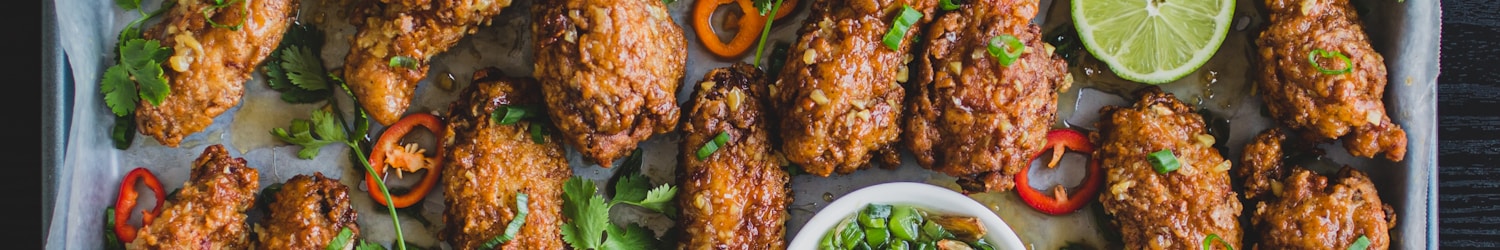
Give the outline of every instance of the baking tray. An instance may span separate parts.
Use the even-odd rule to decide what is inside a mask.
[[[164,148],[148,137],[138,135],[130,150],[114,150],[105,133],[113,121],[98,92],[97,80],[113,56],[114,37],[121,25],[136,17],[134,13],[121,11],[108,0],[60,0],[43,2],[50,16],[44,16],[44,139],[44,242],[47,249],[99,249],[103,208],[114,199],[114,190],[123,172],[138,166],[154,170],[168,189],[182,186],[191,161],[209,144],[226,144],[235,157],[245,157],[251,166],[260,169],[262,187],[288,179],[293,175],[322,171],[359,191],[351,195],[361,212],[360,225],[368,229],[390,227],[389,218],[376,211],[355,178],[341,178],[354,170],[346,160],[344,147],[325,147],[315,160],[295,159],[296,146],[277,145],[266,132],[272,127],[284,127],[290,118],[303,118],[318,105],[287,105],[276,100],[259,76],[246,83],[246,96],[240,105],[214,120],[216,125],[188,137],[181,148]],[[1335,145],[1325,145],[1332,160],[1366,170],[1379,185],[1382,199],[1396,208],[1398,221],[1391,233],[1393,249],[1436,249],[1436,90],[1440,10],[1438,0],[1383,1],[1355,1],[1367,8],[1362,17],[1376,50],[1385,56],[1390,81],[1385,96],[1392,120],[1408,131],[1408,154],[1403,162],[1351,158]],[[420,85],[410,112],[444,111],[458,90],[446,91],[433,88],[432,79],[455,77],[458,89],[468,84],[467,76],[480,67],[495,66],[512,75],[528,75],[532,68],[527,20],[529,0],[520,0],[495,18],[495,22],[435,59],[427,80]],[[833,199],[858,188],[892,181],[917,181],[951,185],[951,178],[918,168],[908,154],[903,156],[904,164],[894,170],[873,168],[842,176],[822,177],[804,175],[792,177],[793,196],[786,236],[795,235],[806,220]],[[1013,192],[971,195],[990,205],[1036,249],[1052,249],[1063,241],[1097,241],[1097,234],[1075,229],[1096,225],[1087,211],[1059,217],[1044,216],[1016,204]],[[692,1],[679,0],[669,5],[675,21],[682,27],[688,42],[688,68],[678,95],[680,104],[688,99],[691,86],[708,70],[733,63],[705,53],[685,19]],[[642,144],[646,162],[643,170],[656,184],[671,180],[679,137],[675,132],[654,137]],[[1238,159],[1238,145],[1270,123],[1254,114],[1233,120],[1230,159]],[[1061,95],[1065,99],[1087,99],[1082,110],[1124,101],[1106,91],[1094,91],[1076,87]],[[792,19],[780,22],[772,29],[771,41],[792,41],[811,0],[805,0]],[[577,176],[603,181],[613,172],[586,162],[571,148],[567,155]],[[1205,106],[1217,114],[1243,114],[1259,103],[1256,97]],[[433,226],[406,226],[407,240],[431,247]],[[1207,94],[1183,82],[1161,85],[1186,100]],[[332,46],[324,48],[323,61],[332,68],[341,64],[346,47]],[[1240,2],[1236,16],[1251,15],[1247,22],[1254,26],[1258,2]],[[1060,5],[1044,0],[1042,14],[1035,21],[1048,28],[1059,22],[1045,17]],[[1085,121],[1091,118],[1063,106],[1059,123],[1072,119]],[[304,0],[304,18],[321,18],[316,10],[321,1]],[[640,221],[659,232],[672,225],[662,219],[645,217]],[[352,34],[352,27],[328,25],[324,32]],[[388,242],[391,234],[372,230],[365,237]],[[272,109],[291,114],[266,118],[236,118],[265,116]],[[426,203],[441,205],[440,192],[430,195]],[[347,38],[329,35],[328,44],[347,43]],[[1242,85],[1220,84],[1210,90],[1231,90]],[[417,218],[405,216],[402,225],[421,225]],[[623,209],[614,212],[638,218],[638,211]],[[421,218],[442,220],[425,212]],[[1221,48],[1223,58],[1236,58]],[[147,6],[154,9],[156,0],[146,0]]]

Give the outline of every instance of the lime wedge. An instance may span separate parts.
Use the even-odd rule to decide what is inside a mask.
[[[1174,81],[1192,73],[1213,56],[1225,38],[1233,16],[1235,0],[1071,0],[1071,15],[1082,43],[1094,57],[1107,64],[1114,73],[1124,79],[1153,85]]]

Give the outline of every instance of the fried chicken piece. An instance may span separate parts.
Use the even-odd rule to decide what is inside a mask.
[[[869,159],[878,154],[885,167],[899,166],[899,156],[896,147],[901,128],[900,122],[905,91],[901,85],[908,77],[907,63],[914,58],[909,52],[916,42],[912,37],[917,36],[931,19],[937,1],[898,0],[894,1],[866,1],[818,0],[813,2],[810,14],[799,31],[799,38],[789,50],[786,64],[770,89],[771,106],[780,117],[778,129],[784,142],[782,149],[789,161],[800,166],[808,173],[826,177],[833,173],[846,174],[868,167]],[[903,10],[903,6],[909,6],[922,14],[922,19],[910,26],[897,49],[891,49],[881,42]]]
[[[160,216],[138,230],[137,238],[127,245],[127,249],[248,249],[250,242],[246,211],[254,205],[255,193],[259,188],[259,174],[257,169],[247,167],[244,158],[232,158],[222,145],[215,144],[207,147],[193,163],[189,179],[175,195],[167,197]]]
[[[924,37],[928,38],[918,55],[912,86],[913,94],[908,96],[906,119],[903,142],[913,153],[919,164],[925,168],[960,178],[966,190],[977,192],[1010,190],[1014,185],[1012,177],[1038,153],[1046,142],[1046,134],[1056,118],[1058,92],[1067,89],[1071,83],[1066,61],[1047,43],[1041,40],[1040,28],[1030,21],[1038,12],[1038,2],[1023,0],[982,0],[966,2],[959,10],[945,13],[935,20]],[[986,51],[991,38],[1002,35],[1016,36],[1028,49],[1008,67]]]
[[[163,65],[163,76],[171,91],[158,106],[144,99],[139,102],[135,113],[135,121],[140,132],[154,138],[161,144],[176,148],[187,135],[204,130],[213,123],[213,119],[239,103],[244,92],[244,84],[258,65],[277,47],[299,8],[300,0],[235,0],[249,3],[232,3],[229,7],[213,8],[214,0],[174,0],[175,4],[166,13],[161,22],[144,32],[144,38],[159,41],[163,48],[171,48],[173,53]],[[226,27],[216,27],[210,23],[240,27],[236,30]]]
[[[1279,161],[1267,160],[1281,158],[1282,152],[1279,145],[1285,137],[1277,128],[1261,133],[1245,150],[1244,168],[1239,171],[1249,175],[1245,181],[1247,197],[1251,192],[1259,192],[1253,199],[1255,209],[1250,221],[1253,229],[1259,236],[1251,249],[1340,249],[1347,248],[1363,235],[1369,242],[1369,249],[1387,249],[1389,245],[1389,232],[1395,225],[1395,215],[1392,207],[1382,202],[1373,183],[1363,172],[1348,166],[1341,168],[1335,178],[1330,182],[1329,178],[1299,166],[1287,167]]]
[[[677,249],[784,249],[784,224],[788,217],[787,206],[790,202],[789,175],[783,170],[773,150],[764,100],[767,80],[762,72],[749,64],[737,63],[730,67],[714,69],[705,75],[691,102],[687,120],[683,127],[684,136],[679,153],[679,182],[682,186],[677,199],[683,215],[678,221],[686,235]],[[706,158],[699,159],[697,151],[721,133],[728,133],[729,140]]]
[[[439,236],[456,249],[478,249],[491,239],[501,235],[518,212],[516,205],[519,192],[528,195],[526,220],[516,237],[499,248],[506,249],[565,249],[560,229],[563,222],[561,215],[563,184],[572,174],[560,142],[554,136],[543,136],[541,143],[535,142],[531,132],[532,124],[539,123],[542,129],[551,130],[544,122],[524,119],[513,124],[501,125],[492,116],[495,110],[518,106],[542,107],[537,83],[529,79],[507,78],[496,68],[487,68],[475,72],[473,82],[451,106],[446,118],[448,125],[444,136],[447,143],[447,164],[442,174],[445,208],[444,215],[445,227]]]
[[[686,55],[686,41],[681,29],[673,20],[662,2],[655,0],[540,0],[532,6],[535,62],[533,75],[541,82],[549,117],[561,132],[562,138],[588,159],[606,168],[615,160],[628,155],[643,141],[654,134],[666,133],[676,129],[679,117],[676,93],[684,76]]]
[[[1374,50],[1349,0],[1267,0],[1270,24],[1255,42],[1259,49],[1259,69],[1256,80],[1263,99],[1271,114],[1284,125],[1315,141],[1329,141],[1343,138],[1343,145],[1353,156],[1372,157],[1383,152],[1386,159],[1400,162],[1405,156],[1407,139],[1403,128],[1391,122],[1382,100],[1387,82],[1387,74],[1382,55]],[[1342,53],[1348,60],[1342,61],[1333,57],[1323,58],[1314,54],[1316,50]],[[1347,73],[1323,73],[1319,69],[1340,70],[1348,69]]]
[[[1091,133],[1091,139],[1099,144],[1094,157],[1099,160],[1106,173],[1105,185],[1099,197],[1105,212],[1113,217],[1111,222],[1121,233],[1126,249],[1199,249],[1210,235],[1217,235],[1223,244],[1240,250],[1242,234],[1239,218],[1242,206],[1231,184],[1229,172],[1231,165],[1213,146],[1215,138],[1206,132],[1204,120],[1189,106],[1181,102],[1172,94],[1162,92],[1158,87],[1152,86],[1136,92],[1140,99],[1131,107],[1107,106],[1101,109],[1101,119],[1098,123],[1099,130]],[[1181,167],[1165,174],[1157,172],[1148,160],[1148,154],[1169,149]]]
[[[357,222],[357,213],[350,201],[347,187],[337,180],[325,177],[319,172],[312,175],[297,175],[284,183],[269,204],[265,221],[257,229],[257,238],[256,249],[326,249],[343,229],[348,229],[353,233],[351,239],[360,239],[360,232]],[[349,241],[347,246],[338,248],[352,247],[355,241]]]
[[[356,26],[358,31],[350,42],[350,50],[345,61],[345,78],[350,89],[363,107],[374,120],[384,125],[389,125],[395,122],[405,113],[411,102],[418,82],[427,76],[431,58],[446,51],[467,35],[475,33],[481,26],[489,25],[493,17],[511,4],[511,0],[361,0],[356,3],[350,22]],[[414,67],[392,66],[395,57],[404,57],[414,62]]]

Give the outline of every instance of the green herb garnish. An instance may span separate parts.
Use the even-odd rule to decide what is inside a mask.
[[[949,11],[955,10],[959,8],[961,6],[953,1],[957,1],[955,0],[940,0],[940,7],[942,10]]]
[[[1365,235],[1361,235],[1354,243],[1346,249],[1353,250],[1366,250],[1371,243]]]
[[[1167,149],[1163,149],[1163,150],[1152,153],[1148,155],[1148,160],[1153,167],[1158,173],[1165,174],[1179,169],[1180,165],[1177,159],[1171,150]]]
[[[1001,64],[1005,66],[1010,66],[1019,58],[1024,51],[1025,45],[1016,37],[1012,35],[1006,34],[991,38],[987,48],[990,55],[998,59]]]
[[[703,146],[697,151],[697,157],[701,160],[705,160],[709,156],[715,152],[720,148],[726,145],[730,139],[730,137],[726,131],[724,131],[715,136],[711,141],[705,142]]]
[[[1228,245],[1228,243],[1226,242],[1216,234],[1210,234],[1204,239],[1202,247],[1206,250],[1210,249],[1214,242],[1218,242],[1223,243],[1225,247],[1229,250],[1233,250],[1233,247]]]
[[[1340,52],[1336,51],[1328,51],[1320,49],[1314,49],[1313,51],[1309,52],[1308,57],[1309,62],[1319,71],[1324,74],[1334,75],[1343,74],[1351,72],[1353,68],[1351,60],[1347,56]],[[1335,70],[1327,68],[1317,62],[1318,57],[1327,58],[1334,58],[1343,64],[1342,69]]]
[[[910,28],[912,26],[922,18],[923,14],[914,9],[908,5],[903,5],[901,12],[892,22],[892,28],[884,35],[883,40],[884,45],[893,50],[898,50],[904,39],[906,34]]]
[[[394,67],[399,67],[411,69],[417,69],[417,63],[416,59],[410,57],[402,56],[393,56],[389,62],[389,66]]]
[[[481,246],[481,249],[494,249],[513,239],[525,223],[524,223],[529,212],[528,209],[528,198],[527,194],[518,192],[516,196],[516,207],[517,211],[515,216],[508,224],[504,232],[500,235],[498,235]]]
[[[340,230],[336,237],[331,240],[325,248],[327,250],[338,250],[342,249],[354,242],[353,233],[349,228],[345,227]]]

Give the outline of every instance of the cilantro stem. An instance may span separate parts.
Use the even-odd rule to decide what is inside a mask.
[[[392,244],[398,246],[398,249],[405,250],[404,238],[402,232],[400,223],[396,212],[394,206],[386,206],[392,218],[396,233],[397,241]],[[375,178],[381,192],[388,201],[392,199],[384,182],[382,177],[373,174],[374,170],[369,164],[367,160],[359,161],[371,178]],[[349,146],[351,150],[355,152],[359,159],[368,159],[357,144],[352,141],[346,141],[345,144]]]
[[[776,0],[772,7],[768,17],[757,45],[755,60],[752,63],[752,65],[758,67],[761,60],[761,55],[764,49],[764,46],[768,38],[770,29],[779,12],[779,8],[782,4],[782,0]]]

